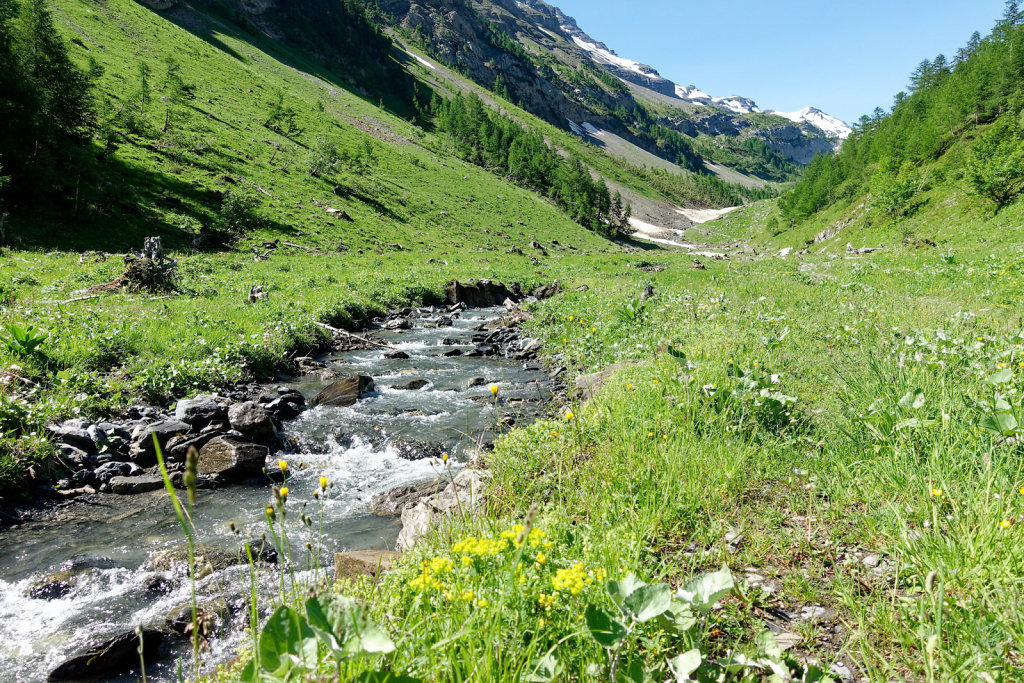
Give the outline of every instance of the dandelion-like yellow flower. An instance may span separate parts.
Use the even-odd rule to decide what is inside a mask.
[[[568,421],[572,420],[575,417],[573,412],[572,411],[568,411],[565,416],[565,419]]]
[[[285,486],[280,489],[280,497],[282,503],[286,502],[288,497],[289,492],[289,488]]]
[[[266,508],[266,513],[269,517],[273,518],[275,514],[275,509],[272,505],[268,504]]]
[[[288,462],[282,459],[278,461],[278,464],[279,468],[282,472],[286,472],[288,469]]]
[[[463,601],[468,602],[473,600],[476,594],[471,590],[467,590],[462,593],[460,597]]]
[[[1018,492],[1019,492],[1020,495],[1024,495],[1024,487],[1021,487]]]
[[[943,493],[942,489],[940,488],[933,488],[931,491],[933,497],[942,497]]]
[[[449,454],[446,452],[442,454],[442,462],[446,464],[449,458]]]
[[[497,395],[498,391],[498,386],[496,385],[491,385],[490,390],[492,394],[493,395]]]
[[[977,339],[977,341],[984,341],[984,337],[980,336],[978,336]]]
[[[542,552],[537,554],[536,558],[536,562],[538,566],[543,566],[546,562],[546,555]]]
[[[574,320],[574,316],[569,316],[568,320],[570,321],[568,322],[573,322]]]
[[[479,608],[487,608],[489,605],[489,601],[485,599],[481,599],[481,600],[476,601],[475,605]]]
[[[326,490],[328,483],[328,479],[326,476],[323,476],[319,477],[319,482],[318,482],[321,489],[322,490]]]
[[[1000,527],[1003,529],[1008,529],[1013,525],[1013,521],[1009,519],[1005,519],[1000,523]]]

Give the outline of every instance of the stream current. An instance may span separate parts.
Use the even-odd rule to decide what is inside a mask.
[[[302,444],[303,455],[271,455],[271,468],[280,456],[289,462],[288,534],[294,563],[302,570],[313,563],[304,546],[306,540],[317,546],[316,521],[310,531],[299,520],[302,510],[318,521],[321,502],[312,498],[320,475],[334,483],[324,501],[319,575],[329,575],[336,550],[393,549],[401,526],[399,518],[371,515],[368,504],[374,495],[406,483],[437,477],[441,468],[435,459],[410,460],[400,457],[403,443],[432,444],[452,454],[457,467],[468,459],[474,443],[495,437],[499,418],[512,413],[522,422],[539,416],[552,391],[550,380],[539,368],[498,357],[445,356],[454,349],[470,352],[476,327],[503,314],[504,309],[472,309],[455,318],[451,327],[435,328],[439,314],[414,316],[412,330],[379,332],[378,337],[393,348],[336,353],[324,358],[332,368],[372,375],[377,389],[350,408],[316,406],[283,425],[284,434]],[[152,569],[145,563],[155,552],[184,548],[184,539],[165,491],[129,496],[95,494],[45,513],[33,520],[0,532],[0,681],[42,682],[57,665],[102,641],[141,626],[161,628],[168,616],[190,603],[191,590],[186,576]],[[272,497],[268,483],[198,491],[193,516],[201,544],[235,553],[240,543],[228,526],[233,521],[242,535],[258,539],[266,529],[263,510]],[[245,622],[250,569],[247,564],[216,571],[197,582],[199,605],[218,600],[237,609],[218,629],[203,663],[208,667],[231,657],[240,643]],[[148,680],[177,681],[177,659],[188,672],[190,656],[186,639],[165,639],[159,657],[146,658]],[[279,570],[276,566],[259,572],[261,610],[265,615],[278,591]],[[71,587],[62,595],[48,599],[32,596],[33,586],[61,571]],[[290,384],[310,399],[330,382],[303,376]],[[396,388],[418,379],[428,382],[422,389]],[[404,350],[409,359],[386,359],[386,353]],[[500,386],[496,401],[491,395],[491,384]],[[139,680],[137,672],[115,680]]]

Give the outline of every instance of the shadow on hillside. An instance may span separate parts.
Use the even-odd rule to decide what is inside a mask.
[[[86,251],[124,252],[141,249],[145,236],[161,236],[168,248],[179,249],[189,246],[199,226],[209,222],[210,215],[202,207],[216,206],[219,202],[218,193],[169,174],[150,171],[115,158],[95,161],[90,167],[82,169],[76,203],[74,194],[55,192],[47,196],[24,197],[8,223],[8,242],[15,247]],[[168,221],[165,214],[176,215],[177,220]]]
[[[629,236],[624,236],[616,239],[615,242],[623,246],[638,249],[644,251],[672,251],[664,245],[646,241]]]
[[[220,36],[226,35],[248,43],[269,56],[325,88],[330,96],[335,96],[338,90],[343,90],[369,103],[382,108],[399,117],[408,119],[417,115],[412,99],[411,83],[405,98],[394,90],[399,85],[380,78],[367,77],[356,79],[356,73],[346,78],[315,59],[302,54],[302,49],[270,38],[253,26],[245,26],[243,21],[234,20],[227,16],[213,16],[214,8],[197,9],[189,5],[182,4],[171,11],[154,13],[243,63],[248,63],[248,59],[225,42]],[[399,64],[408,56],[395,46],[389,59]],[[422,83],[418,83],[421,101],[429,101],[432,92]]]

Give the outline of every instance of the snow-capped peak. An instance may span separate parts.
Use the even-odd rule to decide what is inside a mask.
[[[707,100],[711,101],[712,97],[693,85],[685,86],[675,85],[675,95],[681,99],[696,101]]]
[[[769,112],[796,122],[806,122],[823,131],[827,134],[842,139],[846,139],[852,131],[848,125],[839,119],[823,112],[813,107],[807,107],[798,111],[788,113],[776,111]]]

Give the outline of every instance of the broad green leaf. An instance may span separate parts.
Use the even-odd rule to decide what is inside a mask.
[[[244,668],[239,676],[239,683],[259,683],[259,678],[256,665],[256,659],[251,659]]]
[[[987,384],[997,385],[1004,384],[1011,381],[1013,378],[1013,373],[1012,369],[1008,368],[991,375],[983,381]]]
[[[922,407],[926,401],[924,393],[920,388],[904,395],[899,402],[900,407],[906,410],[916,410]]]
[[[709,612],[715,603],[734,589],[733,577],[727,566],[723,565],[722,569],[716,572],[703,574],[687,582],[677,593],[678,598],[689,603],[698,611],[704,613]]]
[[[1017,433],[1018,421],[1012,413],[1007,412],[1003,413],[998,413],[982,420],[981,427],[989,431],[1005,436],[1012,436]]]
[[[553,652],[550,652],[543,657],[534,660],[530,665],[530,672],[522,679],[529,683],[549,683],[555,679],[561,671],[561,664],[555,656]]]
[[[625,599],[624,604],[626,608],[638,622],[645,622],[662,614],[670,607],[672,598],[669,584],[660,583],[640,587],[634,591]]]
[[[621,580],[617,580],[608,581],[607,586],[607,590],[610,596],[620,608],[623,604],[624,600],[636,590],[646,584],[638,579],[631,573]]]
[[[645,670],[643,658],[636,658],[624,665],[619,667],[617,678],[620,683],[647,683],[653,680],[652,676]]]
[[[674,632],[681,635],[690,631],[698,622],[689,603],[673,599],[668,610],[659,617],[659,622],[663,628]]]
[[[585,613],[587,625],[596,642],[606,649],[611,649],[617,646],[628,634],[626,626],[616,617],[607,611],[589,604]]]
[[[777,661],[781,661],[783,657],[783,652],[781,648],[778,644],[775,636],[771,631],[765,630],[760,633],[756,638],[755,642],[760,652],[769,658]]]
[[[700,650],[695,648],[676,657],[669,661],[670,669],[675,679],[676,683],[684,683],[692,680],[690,677],[700,666],[703,660]]]
[[[259,648],[261,668],[266,671],[277,671],[282,667],[282,658],[290,654],[297,653],[299,649],[300,633],[297,627],[297,615],[292,608],[282,605],[270,617],[263,628],[259,641]]]
[[[385,654],[393,651],[396,647],[390,637],[374,624],[369,621],[363,624],[358,636],[359,650],[364,653],[369,654]]]

